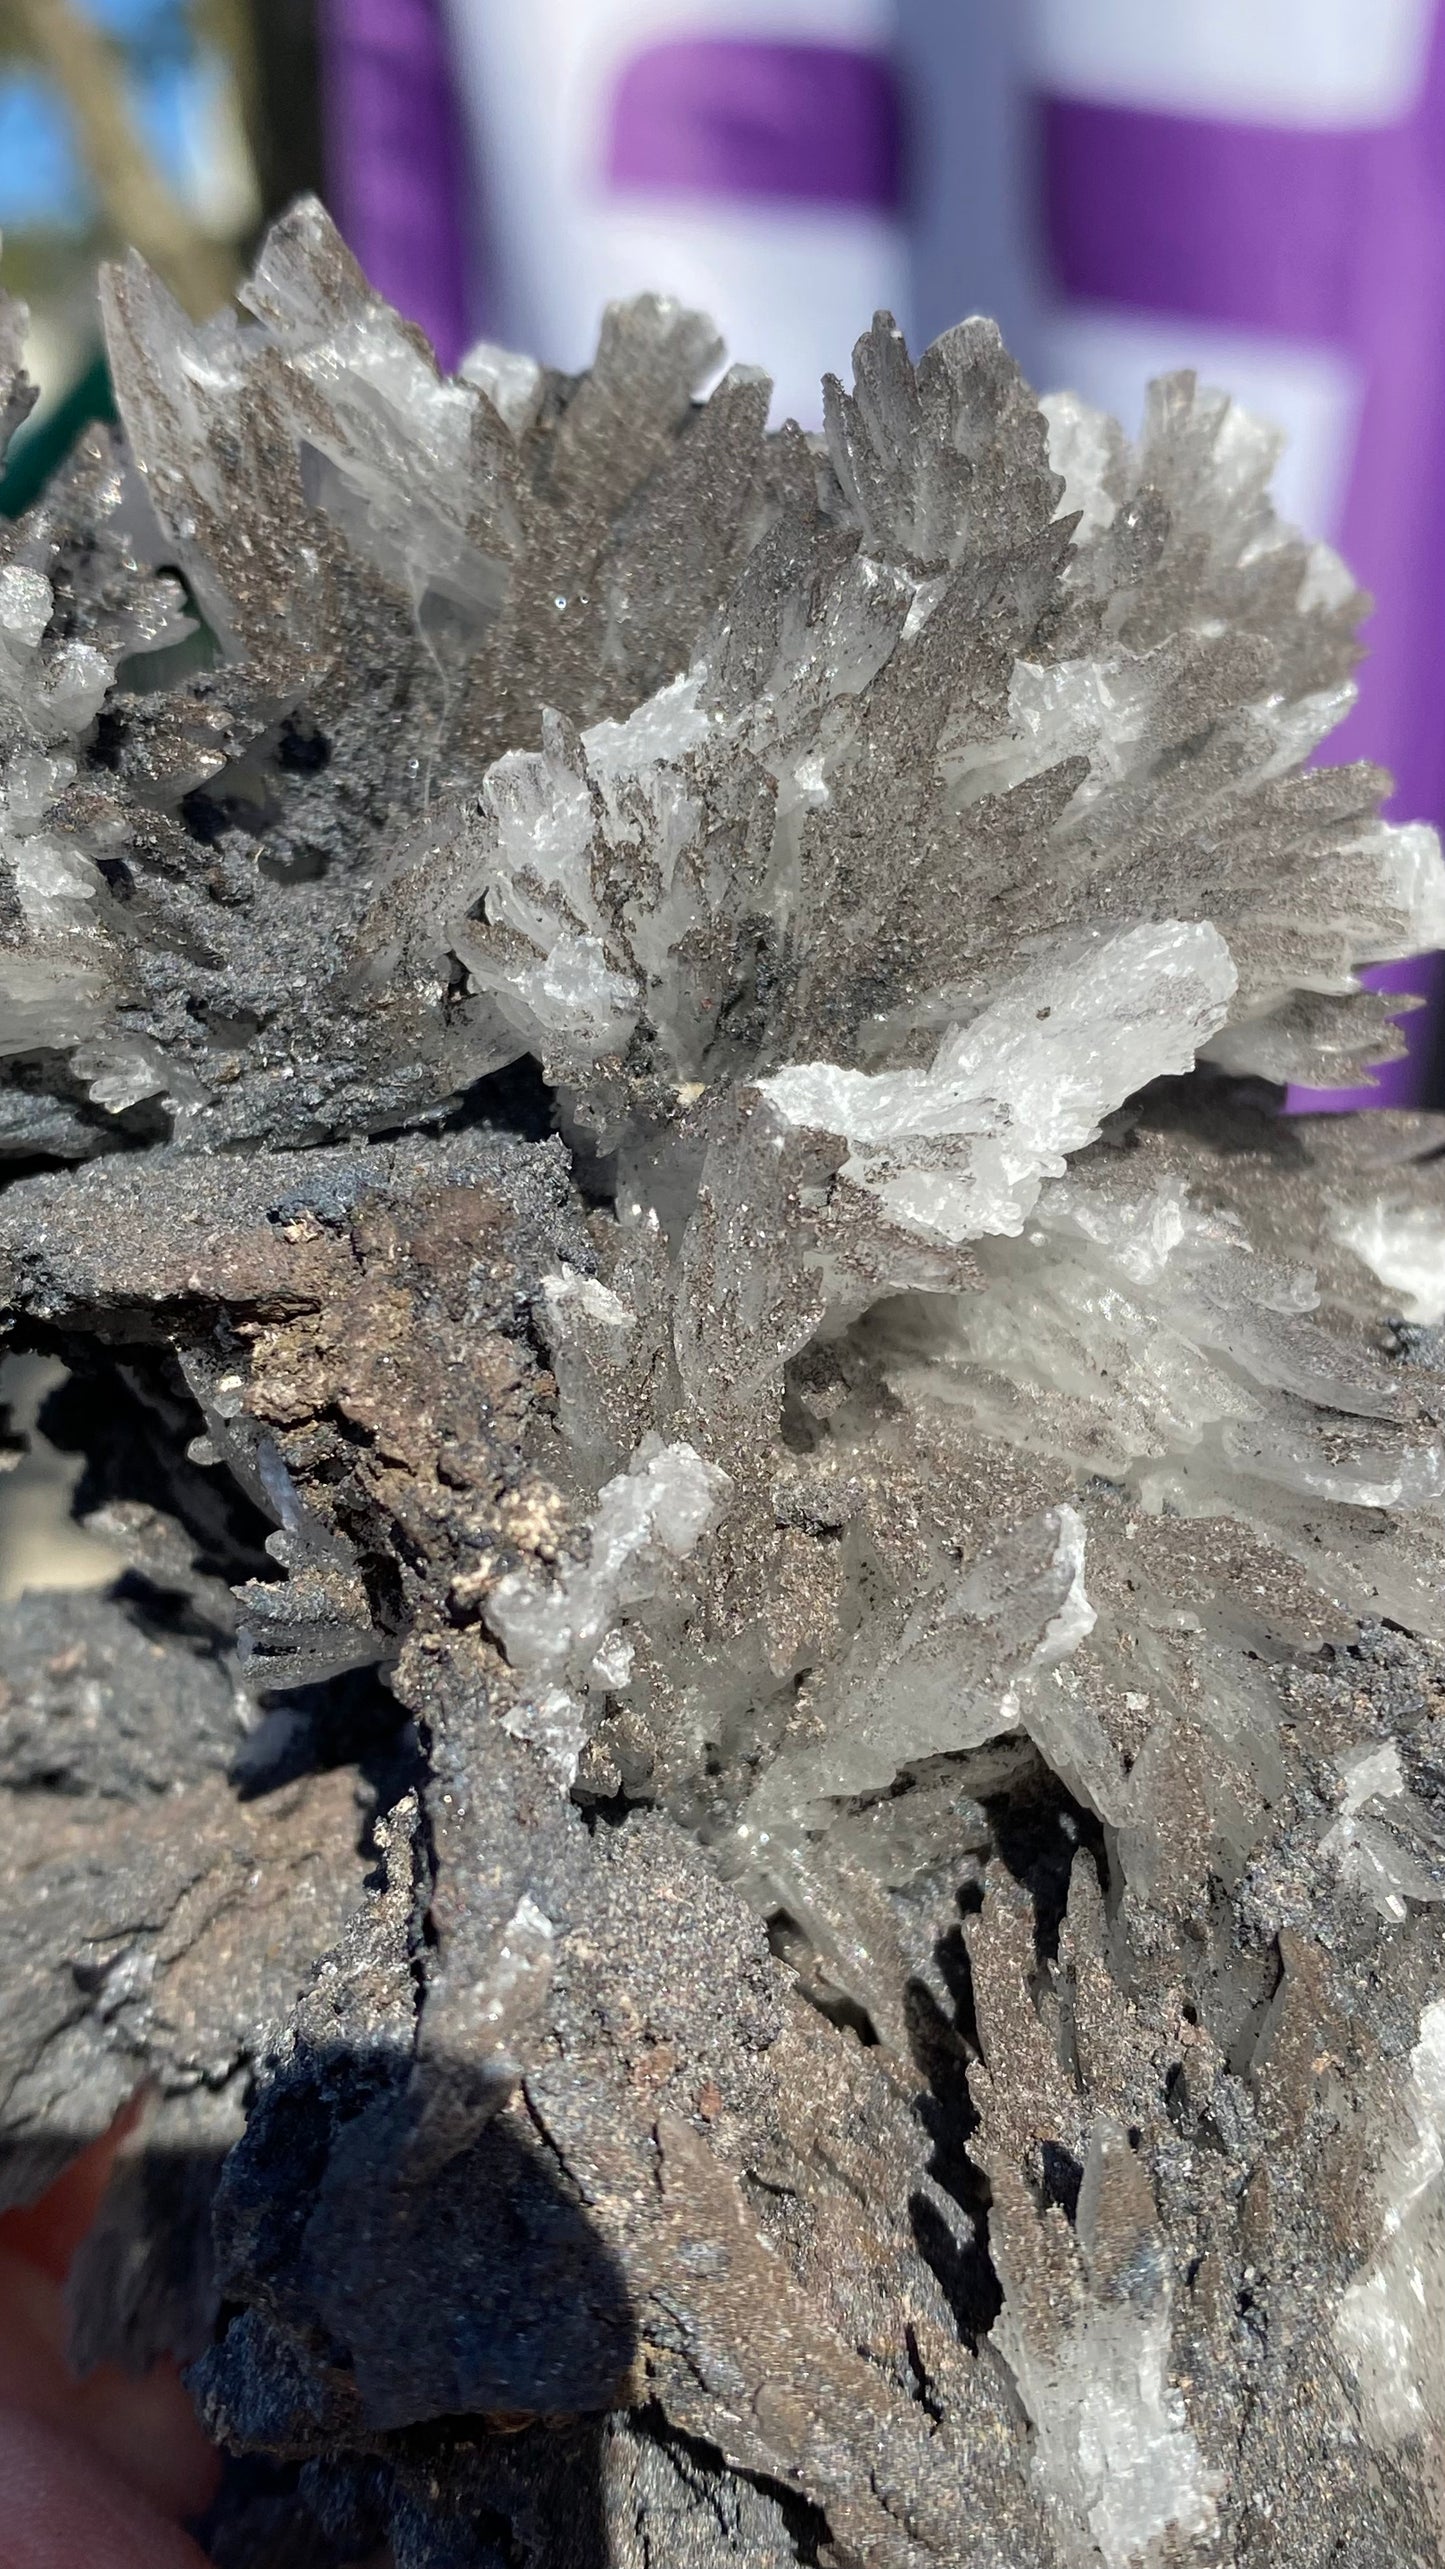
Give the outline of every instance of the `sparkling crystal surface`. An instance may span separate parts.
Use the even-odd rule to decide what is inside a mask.
[[[1362,601],[1338,560],[1273,514],[1274,435],[1187,375],[1154,386],[1138,444],[1067,395],[1039,403],[983,320],[912,358],[880,316],[814,438],[766,431],[767,383],[720,360],[710,324],[656,297],[612,310],[582,378],[484,346],[448,381],[306,203],[271,232],[236,316],[193,328],[134,260],[103,288],[121,428],[96,433],[0,549],[0,1291],[14,1343],[66,1359],[51,1432],[85,1457],[76,1505],[131,1566],[110,1591],[15,1609],[0,1645],[7,1995],[0,2045],[0,2177],[23,2200],[143,2082],[148,2106],[74,2294],[79,2357],[182,2355],[216,2433],[273,2477],[228,2481],[212,2531],[219,2560],[716,2569],[718,2563],[1288,2569],[1440,2562],[1445,2481],[1445,1122],[1281,1117],[1283,1082],[1353,1078],[1392,1038],[1360,969],[1445,942],[1445,872],[1431,831],[1382,822],[1383,777],[1315,756],[1350,704]],[[24,414],[11,320],[0,323],[0,419]]]

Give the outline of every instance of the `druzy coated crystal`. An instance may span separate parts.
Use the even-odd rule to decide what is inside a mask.
[[[236,316],[194,330],[137,261],[103,287],[121,428],[94,433],[0,554],[0,1295],[15,1345],[65,1360],[47,1432],[83,1457],[76,1507],[130,1565],[107,1591],[11,1609],[0,1645],[6,2007],[0,2017],[0,2177],[24,2200],[139,2087],[146,2101],[72,2291],[78,2359],[180,2354],[233,2467],[207,2537],[230,2569],[390,2558],[402,2569],[718,2569],[725,2562],[962,2569],[1439,2563],[1445,2543],[1445,1421],[1445,1122],[1280,1117],[1282,1082],[1349,1080],[1395,1038],[1359,969],[1445,942],[1445,879],[1433,833],[1380,820],[1381,775],[1315,759],[1350,702],[1362,601],[1336,558],[1273,514],[1274,435],[1186,375],[1154,387],[1138,444],[1067,395],[1038,403],[987,322],[967,321],[914,361],[880,316],[816,438],[766,431],[766,381],[720,362],[711,326],[657,297],[614,309],[579,379],[484,346],[448,381],[306,203],[271,232]],[[14,317],[0,325],[0,417],[24,415]]]

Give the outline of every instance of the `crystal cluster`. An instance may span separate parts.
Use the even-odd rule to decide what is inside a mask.
[[[1424,1118],[1282,1120],[1280,1083],[1353,1079],[1396,1040],[1359,967],[1445,943],[1445,879],[1432,833],[1382,823],[1378,773],[1311,763],[1349,703],[1362,601],[1336,558],[1275,518],[1272,434],[1186,375],[1154,387],[1139,444],[1068,396],[1037,403],[986,322],[953,330],[916,364],[883,318],[827,393],[824,436],[766,432],[767,382],[721,359],[708,324],[655,297],[610,312],[592,372],[572,380],[485,345],[448,381],[307,204],[272,231],[235,317],[194,330],[135,261],[103,287],[122,430],[93,435],[0,557],[0,1293],[15,1345],[64,1358],[47,1432],[84,1456],[76,1506],[131,1565],[108,1591],[13,1608],[0,1649],[5,1953],[0,2176],[24,2200],[139,2087],[147,2099],[72,2287],[76,2359],[178,2353],[233,2464],[208,2539],[229,2569],[389,2558],[401,2569],[762,2569],[1439,2563],[1445,2486],[1445,1126]],[[0,405],[23,415],[11,316]]]

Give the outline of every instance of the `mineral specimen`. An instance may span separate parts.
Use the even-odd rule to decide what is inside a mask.
[[[1432,834],[1379,821],[1380,775],[1311,762],[1349,702],[1361,601],[1337,560],[1272,513],[1273,435],[1186,375],[1155,386],[1138,446],[1072,398],[1035,402],[988,323],[966,322],[914,363],[880,318],[815,437],[766,433],[767,384],[719,362],[708,324],[654,298],[609,313],[592,373],[570,380],[485,346],[449,381],[305,203],[272,232],[235,317],[193,330],[136,262],[104,287],[121,430],[94,433],[0,559],[1,1297],[15,1346],[65,1360],[48,1431],[83,1458],[77,1508],[132,1565],[106,1593],[15,1608],[0,1646],[5,1939],[0,2176],[23,2200],[139,2088],[147,2099],[71,2288],[77,2361],[178,2352],[233,2464],[207,2538],[224,2569],[389,2559],[400,2569],[695,2569],[827,2561],[871,2569],[1438,2564],[1445,2552],[1445,1122],[1280,1118],[1280,1082],[1353,1078],[1395,1038],[1358,967],[1445,942],[1445,880]],[[9,318],[0,414],[24,415]]]

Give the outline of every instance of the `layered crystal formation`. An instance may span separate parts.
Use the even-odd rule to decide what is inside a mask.
[[[880,317],[816,439],[766,432],[766,382],[719,362],[710,326],[655,297],[613,311],[583,378],[481,347],[453,381],[364,284],[316,206],[269,237],[237,318],[193,330],[136,262],[104,288],[122,431],[92,438],[0,558],[1,1295],[16,1341],[67,1360],[51,1430],[86,1456],[77,1504],[133,1566],[74,1613],[74,1668],[34,1599],[4,1641],[0,1749],[15,1994],[0,2051],[0,2171],[23,2198],[143,2080],[149,2102],[75,2296],[81,2355],[181,2353],[219,2435],[275,2472],[227,2485],[216,2557],[457,2563],[1131,2564],[1438,2561],[1445,2398],[1441,1909],[1445,1902],[1445,1124],[1279,1118],[1281,1082],[1351,1078],[1393,1040],[1361,967],[1445,942],[1445,879],[1432,833],[1380,821],[1381,776],[1314,760],[1349,703],[1361,601],[1338,561],[1272,512],[1273,434],[1186,376],[1155,386],[1138,445],[1068,396],[1037,403],[988,323],[968,321],[914,362]]]

